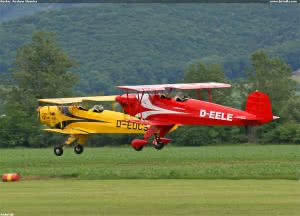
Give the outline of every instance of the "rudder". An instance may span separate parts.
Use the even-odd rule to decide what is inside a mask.
[[[254,93],[249,94],[246,104],[246,112],[256,115],[257,119],[260,124],[263,124],[273,120],[272,107],[269,97],[264,93],[257,90],[258,91],[252,92]]]

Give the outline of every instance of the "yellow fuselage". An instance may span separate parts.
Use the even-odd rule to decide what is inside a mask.
[[[138,119],[123,113],[113,111],[105,110],[101,112],[95,112],[92,110],[85,110],[77,106],[44,106],[38,108],[40,122],[50,127],[50,128],[57,129],[57,131],[52,131],[57,132],[71,134],[80,134],[81,131],[84,134],[118,133],[119,134],[144,133],[148,130],[149,126],[139,123],[132,122],[131,120],[138,120]]]

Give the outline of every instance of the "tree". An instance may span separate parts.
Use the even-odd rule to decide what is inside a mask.
[[[258,90],[263,92],[267,94],[271,100],[273,113],[277,115],[284,115],[283,111],[287,111],[286,105],[292,103],[290,102],[295,96],[296,89],[297,85],[296,82],[291,79],[292,75],[292,71],[290,67],[279,58],[275,57],[271,58],[266,55],[264,51],[258,51],[253,53],[251,57],[251,67],[248,72],[248,79],[245,84],[247,90],[243,92],[247,94],[253,91]],[[275,122],[268,124],[258,128],[252,127],[249,132],[249,142],[252,142],[256,140],[256,130],[258,130],[257,133],[261,136],[271,130],[277,127],[279,125]],[[284,116],[280,121],[283,122],[287,120]]]
[[[55,34],[46,32],[35,32],[32,38],[32,42],[17,50],[17,56],[12,71],[12,77],[10,89],[5,95],[5,102],[4,109],[6,116],[3,121],[2,128],[6,129],[1,131],[0,137],[2,137],[0,146],[37,146],[43,146],[42,141],[47,135],[43,135],[40,130],[40,126],[36,119],[37,119],[35,111],[38,105],[37,98],[54,97],[62,97],[71,96],[73,86],[77,81],[76,75],[68,71],[75,64],[57,45],[55,41]]]
[[[169,135],[175,138],[174,144],[177,145],[196,146],[237,141],[237,139],[232,140],[232,135],[236,133],[236,128],[205,126],[200,127],[198,126],[186,126],[188,127],[181,128]],[[212,64],[206,65],[200,61],[198,61],[186,68],[184,76],[184,82],[187,83],[210,82],[217,82],[228,83],[228,81],[221,66],[217,64]],[[231,89],[213,89],[211,92],[213,102],[228,105],[232,105],[232,100],[229,100],[231,93]],[[203,100],[208,100],[208,95],[206,90],[201,90],[200,99]],[[191,97],[195,97],[199,96],[194,90],[188,93]]]
[[[280,112],[286,103],[289,99],[295,96],[297,84],[292,78],[292,71],[289,65],[288,65],[279,58],[277,57],[272,58],[268,57],[264,51],[258,51],[252,54],[251,59],[252,68],[248,72],[248,80],[249,92],[257,90],[267,93],[271,101],[274,112],[280,113]]]
[[[26,45],[18,50],[16,60],[13,69],[13,79],[18,87],[22,92],[25,91],[32,94],[37,98],[48,97],[58,97],[72,94],[72,87],[77,81],[76,76],[67,70],[76,65],[75,62],[69,59],[69,58],[57,45],[55,41],[55,36],[53,33],[41,32],[36,32],[33,36],[31,44]]]
[[[216,64],[205,65],[205,64],[200,61],[197,61],[197,62],[189,66],[185,71],[184,77],[184,81],[185,83],[218,82],[227,83],[229,82],[225,76],[225,74],[220,65]],[[215,102],[224,104],[229,102],[228,98],[231,94],[231,89],[213,89],[211,93],[213,101]],[[202,99],[208,100],[208,96],[202,89],[200,97]],[[197,97],[197,94],[193,91],[188,94],[193,97]]]

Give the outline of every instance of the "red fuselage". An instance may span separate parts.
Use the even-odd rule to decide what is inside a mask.
[[[125,112],[129,113],[130,115],[139,117],[143,119],[162,122],[179,125],[222,125],[233,126],[254,125],[258,125],[264,123],[257,116],[248,112],[200,100],[190,99],[183,101],[177,101],[173,98],[166,98],[156,94],[152,95],[146,94],[125,94],[116,98],[116,101],[121,104]]]

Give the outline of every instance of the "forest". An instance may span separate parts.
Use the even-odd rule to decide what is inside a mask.
[[[118,93],[113,86],[120,84],[134,84],[173,83],[183,80],[184,68],[198,60],[208,63],[217,63],[223,65],[226,75],[231,79],[245,76],[245,69],[250,65],[249,58],[252,52],[262,48],[271,56],[280,56],[295,70],[300,68],[300,29],[296,27],[300,18],[300,5],[237,4],[194,4],[96,4],[91,7],[74,7],[57,10],[47,10],[36,14],[5,22],[0,25],[0,74],[7,74],[16,55],[17,48],[31,41],[32,33],[36,31],[55,32],[59,44],[78,64],[71,70],[80,75],[80,81],[76,87],[76,95],[90,95]]]
[[[96,4],[91,7],[72,7],[59,10],[48,10],[0,23],[0,70],[1,110],[0,147],[26,146],[31,147],[46,147],[62,141],[63,137],[44,133],[36,118],[37,99],[44,97],[86,96],[91,95],[118,94],[115,85],[218,81],[232,83],[233,89],[223,94],[217,91],[214,94],[216,102],[243,109],[248,93],[257,89],[268,93],[271,99],[274,113],[282,117],[279,121],[248,131],[244,128],[230,127],[183,127],[168,136],[174,139],[173,145],[196,146],[215,144],[233,144],[253,142],[260,143],[300,143],[300,114],[297,109],[300,105],[300,100],[297,94],[297,84],[291,79],[292,72],[300,68],[300,29],[296,28],[300,18],[300,9],[298,5],[236,4],[232,6],[227,4],[194,4]],[[92,137],[89,144],[94,146],[128,144],[134,135],[105,135]],[[54,60],[45,62],[36,56],[37,52]]]

